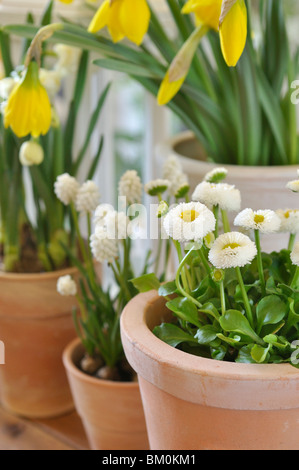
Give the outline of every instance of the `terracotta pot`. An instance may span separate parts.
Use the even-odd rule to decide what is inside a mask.
[[[147,450],[149,447],[144,415],[138,383],[115,382],[97,379],[81,372],[77,366],[84,353],[83,346],[78,338],[66,348],[63,355],[63,360],[67,373],[77,411],[81,418],[92,450]]]
[[[221,166],[228,169],[228,177],[226,181],[230,184],[234,184],[241,191],[242,197],[242,209],[251,208],[255,210],[262,209],[269,209],[273,210],[291,208],[298,208],[298,204],[296,196],[290,191],[286,189],[287,182],[296,179],[298,166],[269,166],[265,167],[259,166],[254,167],[233,165],[226,165],[209,163],[204,150],[199,143],[192,132],[187,131],[180,134],[157,147],[157,164],[160,165],[171,155],[177,156],[181,162],[184,171],[189,177],[192,192],[197,184],[201,182],[206,174],[214,168]],[[265,238],[262,242],[263,249],[268,252],[287,247],[288,239],[288,235],[282,234],[274,234]],[[235,214],[233,214],[230,221],[233,221]]]
[[[123,312],[121,322],[122,339],[126,355],[131,365],[138,373],[149,437],[151,450],[299,450],[299,444],[299,371],[290,365],[263,365],[228,363],[197,357],[173,348],[160,340],[152,333],[152,329],[163,321],[171,321],[171,315],[165,304],[165,300],[159,297],[155,291],[138,296],[129,303]]]
[[[68,274],[77,276],[77,269],[66,270],[42,274],[8,274],[0,272],[0,340],[4,342],[6,364],[0,367],[0,384],[2,405],[10,412],[29,418],[47,418],[61,415],[74,409],[72,398],[61,357],[65,346],[76,336],[71,312],[74,304],[74,297],[61,297],[56,290],[57,281],[59,277]]]

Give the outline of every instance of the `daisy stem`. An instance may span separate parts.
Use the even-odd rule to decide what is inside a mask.
[[[258,254],[257,255],[257,260],[259,276],[260,279],[263,296],[264,296],[266,292],[265,287],[265,281],[263,265],[262,260],[262,254],[260,240],[260,235],[259,230],[256,230],[254,231],[255,235],[255,241],[257,249]]]
[[[178,269],[177,276],[178,277],[181,273],[184,289],[188,294],[190,291],[187,279],[185,264],[192,250],[191,249],[183,259],[183,257],[180,243],[178,241],[174,241],[175,246],[177,251],[180,264]]]
[[[185,288],[186,287],[181,285],[180,276],[181,272],[183,273],[185,265],[193,250],[193,247],[180,262],[179,268],[178,268],[176,276],[176,284],[178,289],[183,296],[187,298],[195,304],[198,308],[202,308],[202,304],[199,302],[193,297],[190,294]],[[183,280],[183,275],[182,278]]]
[[[211,268],[207,260],[206,255],[204,251],[203,245],[199,250],[199,254],[202,262],[207,273],[208,274],[212,273],[211,272]]]
[[[221,210],[222,219],[223,223],[224,232],[227,233],[231,231],[230,229],[230,225],[227,212],[226,210]]]
[[[254,327],[254,324],[252,312],[251,308],[247,294],[243,280],[240,268],[238,267],[235,268],[235,269],[237,276],[242,295],[244,303],[245,309],[247,315],[247,319],[248,319],[252,327]]]
[[[224,281],[221,281],[220,284],[220,295],[221,305],[222,315],[224,316],[226,312],[226,305],[225,296],[224,285]]]
[[[296,234],[294,233],[290,233],[289,243],[288,246],[288,250],[291,251],[293,250],[295,241],[296,239]]]
[[[215,205],[217,206],[213,206],[213,212],[216,220],[215,233],[215,238],[218,238],[219,230],[219,205]]]

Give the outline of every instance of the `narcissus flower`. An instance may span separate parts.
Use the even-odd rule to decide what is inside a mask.
[[[214,243],[209,253],[209,259],[213,266],[214,266],[218,269],[226,269],[230,268],[243,267],[248,264],[250,264],[257,254],[257,249],[255,243],[247,236],[238,232],[230,232],[219,236]]]
[[[219,30],[222,52],[227,65],[234,67],[240,59],[246,44],[247,34],[247,9],[244,0],[224,0],[220,21],[220,26]]]
[[[36,138],[47,133],[50,129],[52,117],[52,112],[49,97],[46,90],[42,85],[39,79],[39,68],[37,62],[30,62],[22,80],[15,86],[9,97],[4,113],[4,124],[6,128],[11,127],[16,136],[20,138],[25,137],[30,134]]]
[[[31,141],[24,142],[21,146],[19,154],[19,159],[22,165],[26,166],[39,165],[43,162],[44,158],[44,151],[42,146],[37,142],[30,140]]]
[[[166,232],[169,237],[180,242],[197,241],[201,240],[209,233],[214,231],[216,223],[216,220],[212,212],[204,205],[197,202],[193,202],[191,203],[182,203],[178,205],[173,209],[169,211],[165,217],[163,225]]]
[[[219,20],[221,13],[222,4],[222,0],[189,0],[184,6],[181,13],[187,14],[194,13],[198,23],[204,23],[211,28],[218,31],[219,25]]]
[[[141,44],[148,29],[150,20],[150,10],[146,0],[105,0],[100,7],[94,17],[88,29],[88,32],[95,33],[107,26],[110,34],[114,42],[117,42],[121,40],[125,37],[137,45]]]

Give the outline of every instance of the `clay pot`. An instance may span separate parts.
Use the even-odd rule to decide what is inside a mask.
[[[171,321],[171,314],[165,305],[165,300],[158,296],[155,291],[138,296],[129,303],[122,314],[121,325],[122,339],[128,361],[138,374],[148,431],[151,450],[299,450],[299,399],[298,395],[299,383],[299,370],[287,364],[279,365],[275,364],[263,365],[228,363],[194,356],[173,348],[160,340],[152,333],[152,329],[163,321]]]
[[[80,371],[77,366],[84,354],[84,348],[78,338],[66,348],[63,355],[63,359],[77,411],[81,418],[92,450],[147,450],[149,447],[144,415],[138,383],[113,382],[92,377]]]
[[[242,209],[251,208],[255,210],[264,209],[269,209],[273,210],[282,209],[298,209],[298,204],[297,199],[293,193],[286,189],[286,183],[297,178],[297,166],[258,166],[254,167],[235,165],[228,165],[209,163],[204,150],[192,132],[188,131],[182,133],[167,141],[158,145],[156,154],[157,158],[157,165],[161,166],[170,155],[174,155],[179,158],[184,172],[188,175],[191,187],[191,195],[195,188],[203,179],[206,174],[213,169],[220,166],[228,169],[228,176],[226,180],[227,184],[233,184],[241,191],[242,201]],[[288,240],[288,234],[274,234],[262,240],[262,246],[265,252],[270,252],[275,250],[279,251],[283,248],[287,248]],[[232,223],[236,214],[231,214],[231,221]]]
[[[71,312],[74,305],[74,297],[61,297],[56,290],[57,281],[59,277],[68,274],[77,276],[77,269],[66,270],[42,274],[7,274],[0,271],[0,339],[5,345],[5,365],[0,366],[0,393],[2,405],[10,412],[29,418],[47,418],[57,416],[71,411],[74,407],[72,398],[61,357],[65,346],[76,336]]]

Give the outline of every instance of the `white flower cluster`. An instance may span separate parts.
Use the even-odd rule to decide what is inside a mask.
[[[77,211],[81,213],[85,213],[89,214],[95,211],[99,203],[100,199],[100,194],[99,190],[97,186],[93,181],[89,180],[84,183],[80,186],[79,182],[75,178],[71,176],[66,172],[58,177],[54,185],[54,191],[58,199],[66,206],[72,203],[74,204]]]
[[[58,177],[54,185],[54,191],[58,199],[66,206],[70,204],[75,202],[80,186],[79,182],[75,178],[71,176],[66,172]]]
[[[118,191],[120,197],[125,197],[126,199],[127,205],[135,204],[140,204],[142,200],[142,196],[143,186],[140,178],[136,170],[130,170],[126,172],[121,178],[119,182]]]
[[[118,245],[117,240],[108,238],[108,233],[104,227],[98,226],[95,233],[91,236],[90,241],[90,245],[92,253],[94,257],[98,262],[102,263],[106,261],[111,264],[118,256]]]
[[[185,196],[185,195],[190,189],[187,175],[183,174],[182,167],[179,160],[176,156],[173,155],[168,158],[164,164],[163,169],[163,176],[164,180],[168,181],[169,185],[168,190],[170,195],[178,199]]]
[[[57,290],[60,295],[65,296],[75,296],[77,293],[77,287],[76,283],[69,274],[64,276],[60,277],[57,282]]]
[[[235,188],[235,186],[222,183],[217,184],[215,183],[211,183],[204,181],[198,185],[192,195],[192,200],[200,202],[211,208],[214,206],[219,206],[220,209],[226,211],[238,212],[241,207],[241,195],[239,190]]]

